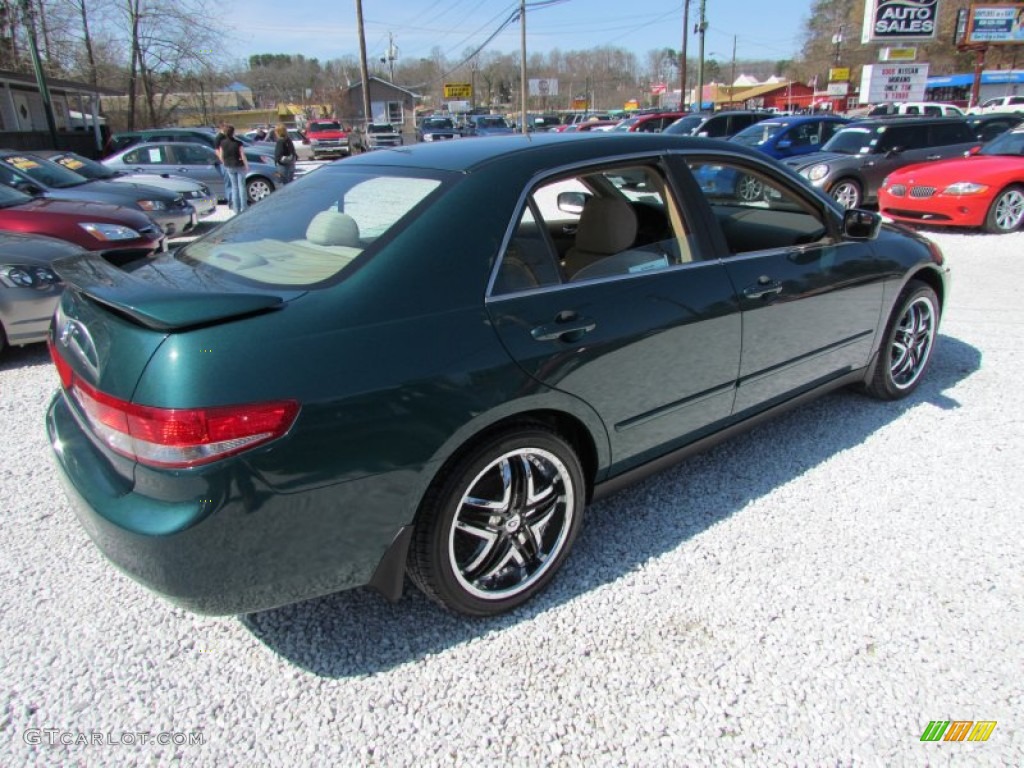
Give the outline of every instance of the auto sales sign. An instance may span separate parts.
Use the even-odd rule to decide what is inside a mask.
[[[862,42],[912,42],[932,40],[936,37],[938,22],[938,0],[866,0]]]

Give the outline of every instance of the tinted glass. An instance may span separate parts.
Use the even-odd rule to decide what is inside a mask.
[[[975,137],[966,123],[954,122],[956,123],[936,124],[930,127],[929,134],[927,141],[930,146],[941,146],[960,143],[968,143],[974,140]]]
[[[664,132],[669,133],[685,135],[691,135],[696,128],[701,125],[706,118],[704,115],[691,115],[680,118],[668,126]]]
[[[822,147],[823,151],[852,155],[869,153],[876,139],[875,129],[849,127],[839,131]]]
[[[0,161],[42,185],[54,188],[67,188],[76,186],[86,183],[86,179],[62,166],[42,159],[23,155],[11,155],[4,157]]]
[[[787,127],[782,123],[770,121],[764,121],[753,125],[749,126],[732,137],[732,141],[749,146],[756,146],[764,143],[777,135]]]
[[[116,175],[113,171],[93,160],[71,153],[55,155],[50,158],[51,161],[59,164],[71,171],[86,178],[93,179],[99,179],[110,178]]]
[[[4,208],[29,202],[34,198],[8,186],[3,186],[9,182],[7,173],[3,173],[3,169],[0,169],[0,207]]]
[[[984,146],[978,153],[984,155],[1001,155],[1020,156],[1024,155],[1024,131],[1004,132]]]

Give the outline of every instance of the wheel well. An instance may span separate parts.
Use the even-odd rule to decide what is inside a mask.
[[[598,468],[597,450],[590,432],[580,420],[564,412],[551,410],[536,410],[517,414],[494,423],[474,435],[460,446],[448,459],[437,473],[436,477],[442,477],[448,467],[460,460],[477,446],[497,433],[505,431],[514,426],[542,425],[550,429],[569,442],[576,452],[583,470],[587,499],[590,500]]]
[[[944,307],[945,299],[943,282],[940,276],[932,269],[923,269],[912,275],[911,280],[917,280],[926,284],[935,292],[939,302],[940,312]]]

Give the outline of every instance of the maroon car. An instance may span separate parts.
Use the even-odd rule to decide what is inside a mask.
[[[122,260],[149,255],[163,246],[163,234],[159,227],[144,213],[127,208],[103,203],[34,198],[15,189],[0,186],[0,231],[5,231],[44,235],[65,240],[91,251],[116,252]]]

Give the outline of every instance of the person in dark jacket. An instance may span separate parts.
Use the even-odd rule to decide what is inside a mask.
[[[230,209],[234,210],[232,202],[233,199],[231,186],[232,178],[227,172],[222,160],[218,166],[218,169],[224,181],[225,187],[225,198]],[[214,139],[214,148],[219,159],[221,156],[220,149],[221,143],[225,137],[225,130],[227,123],[222,121],[218,126],[218,131]]]
[[[286,126],[280,122],[275,129],[276,139],[274,157],[277,170],[281,177],[284,184],[290,183],[294,177],[295,165],[297,158],[294,144],[287,131]]]
[[[235,130],[233,125],[227,124],[224,128],[225,135],[219,146],[217,153],[231,181],[231,186],[229,202],[233,210],[237,213],[243,212],[247,205],[247,199],[246,176],[248,172],[248,164],[244,151],[244,146],[235,136]]]

